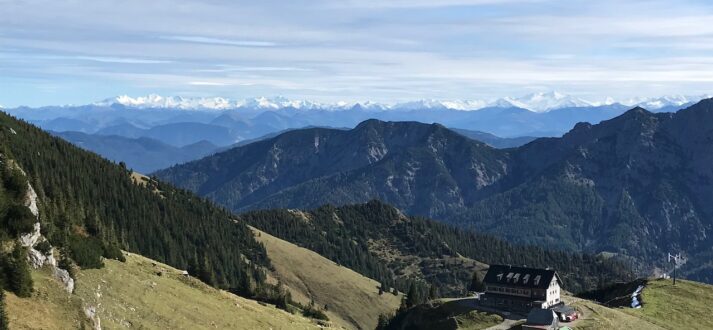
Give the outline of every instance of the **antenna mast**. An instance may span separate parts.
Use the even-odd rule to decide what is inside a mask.
[[[676,269],[683,265],[687,261],[685,257],[681,256],[681,254],[672,255],[671,253],[668,253],[668,261],[669,263],[673,263],[673,285],[677,284],[676,283]]]

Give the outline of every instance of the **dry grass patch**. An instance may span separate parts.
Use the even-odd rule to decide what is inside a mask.
[[[79,329],[83,323],[88,329],[90,324],[82,309],[91,306],[95,307],[103,329],[279,329],[315,329],[319,327],[309,319],[280,310],[270,305],[263,305],[208,286],[193,278],[183,276],[179,270],[135,254],[129,254],[126,263],[105,259],[105,267],[101,269],[81,270],[77,276],[76,289],[73,295],[68,294],[47,270],[34,271],[35,291],[31,298],[21,299],[7,292],[7,309],[12,329]]]
[[[291,292],[294,300],[307,305],[312,299],[318,308],[322,309],[326,306],[326,313],[333,322],[340,326],[351,328],[373,329],[376,325],[379,314],[394,312],[400,304],[401,295],[396,296],[390,293],[379,294],[379,283],[347,268],[340,266],[316,253],[270,235],[253,228],[256,234],[256,239],[264,245],[275,268],[275,272],[271,275],[280,280]]]
[[[71,295],[62,288],[61,284],[52,277],[50,269],[33,270],[32,275],[34,282],[34,292],[30,298],[19,298],[10,292],[6,292],[6,307],[11,329],[79,329],[86,321],[81,311],[81,300],[76,296]]]

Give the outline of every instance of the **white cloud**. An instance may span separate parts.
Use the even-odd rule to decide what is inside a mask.
[[[161,39],[194,43],[209,44],[222,45],[244,47],[273,47],[278,45],[277,43],[266,41],[242,40],[234,40],[215,38],[195,36],[166,36]]]
[[[62,58],[92,61],[104,63],[111,63],[134,64],[161,64],[172,63],[171,61],[161,60],[156,60],[133,58],[112,57],[92,56],[68,56],[64,57],[54,57],[60,59]]]
[[[121,4],[108,0],[89,1],[78,6],[72,1],[29,0],[3,2],[0,41],[3,46],[0,83],[31,86],[35,83],[63,85],[63,93],[73,85],[62,83],[67,80],[82,82],[81,86],[99,85],[117,95],[129,92],[122,89],[138,90],[141,95],[155,91],[208,91],[236,97],[241,96],[289,94],[294,97],[398,100],[416,98],[455,98],[490,97],[523,94],[532,90],[562,90],[573,94],[643,96],[678,93],[694,94],[713,89],[713,7],[702,2],[665,0],[600,1],[494,0],[363,0],[357,1],[315,0],[303,2],[276,1],[125,0]],[[0,99],[11,105],[16,93],[0,91]],[[76,95],[87,92],[77,88]]]
[[[191,81],[187,84],[194,86],[229,86],[230,84],[222,82],[210,81]]]

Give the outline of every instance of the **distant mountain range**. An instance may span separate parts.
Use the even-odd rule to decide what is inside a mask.
[[[89,134],[78,132],[59,132],[54,134],[84,149],[95,152],[108,159],[117,162],[124,162],[130,168],[141,173],[148,173],[177,164],[186,162],[207,156],[220,148],[208,141],[202,141],[181,147],[176,147],[148,137],[130,138],[119,136]]]
[[[367,120],[350,131],[317,128],[291,131],[272,138],[236,148],[156,173],[159,177],[214,200],[234,210],[243,210],[274,207],[308,208],[326,204],[355,203],[377,198],[394,205],[409,214],[428,216],[469,228],[487,231],[517,242],[592,252],[607,252],[634,257],[643,267],[666,266],[664,256],[670,251],[682,251],[697,262],[685,271],[694,278],[713,282],[713,272],[706,260],[713,254],[713,206],[708,197],[713,195],[713,133],[708,126],[713,120],[713,98],[676,113],[652,113],[637,107],[615,118],[596,125],[581,122],[561,138],[541,138],[515,149],[495,149],[436,124]]]
[[[192,131],[171,130],[164,126],[154,128],[150,132],[146,130],[134,130],[129,126],[113,126],[94,134],[71,131],[52,133],[86,150],[92,151],[110,160],[117,162],[124,162],[128,167],[141,173],[149,173],[178,164],[196,160],[213,153],[248,144],[276,136],[293,129],[284,130],[268,134],[254,139],[244,140],[234,144],[221,147],[210,141],[203,140],[189,144],[183,145],[196,139],[185,139],[179,148],[158,139],[175,141],[177,138],[169,139],[171,133],[175,133],[179,139]],[[532,141],[535,137],[501,138],[485,132],[456,129],[458,133],[475,140],[483,142],[496,148],[510,148],[519,146]],[[165,130],[167,136],[149,137],[153,135],[147,133],[154,133]],[[198,134],[199,138],[207,135]],[[118,135],[104,135],[115,133]],[[179,124],[165,126],[175,126]],[[193,125],[199,127],[203,125]]]
[[[336,102],[328,104],[279,98],[260,98],[235,101],[223,98],[191,98],[151,96],[135,98],[123,96],[84,106],[54,106],[38,108],[23,107],[2,110],[48,130],[59,132],[76,131],[90,134],[117,135],[130,138],[149,137],[174,146],[179,147],[205,140],[219,146],[228,146],[240,141],[254,139],[274,132],[310,126],[329,127],[353,127],[369,118],[387,121],[417,121],[427,123],[440,123],[448,127],[490,133],[500,137],[543,136],[560,136],[577,123],[584,121],[594,123],[615,117],[635,105],[640,105],[657,112],[672,112],[698,101],[703,97],[669,97],[627,100],[619,102],[609,99],[599,102],[592,102],[553,92],[533,94],[518,98],[505,98],[489,101],[448,101],[426,100],[393,104]]]
[[[143,109],[217,110],[242,109],[258,109],[269,110],[290,109],[313,110],[328,110],[332,111],[357,109],[374,111],[391,110],[445,109],[470,111],[493,107],[508,108],[514,107],[529,110],[535,112],[544,112],[564,108],[595,107],[618,104],[628,106],[643,106],[653,110],[669,107],[676,107],[695,102],[711,96],[707,95],[695,96],[669,96],[650,98],[638,98],[616,101],[612,98],[608,97],[601,101],[591,101],[553,91],[528,94],[521,97],[509,97],[487,100],[420,100],[397,103],[351,102],[322,103],[305,100],[293,100],[283,97],[268,98],[264,97],[249,99],[233,100],[221,97],[205,98],[191,98],[171,96],[166,97],[154,94],[134,98],[124,95],[94,103],[98,106],[114,106],[118,105]]]

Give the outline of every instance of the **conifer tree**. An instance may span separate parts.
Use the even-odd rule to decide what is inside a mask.
[[[12,260],[9,271],[8,280],[10,289],[19,297],[28,297],[31,295],[33,288],[33,283],[28,263],[27,262],[27,254],[26,249],[17,244],[13,250],[12,255]]]
[[[380,314],[378,318],[377,327],[376,325],[376,330],[382,330],[386,329],[389,323],[389,316],[385,314]]]
[[[470,291],[481,292],[484,290],[482,280],[480,276],[477,271],[475,271],[472,278],[471,283],[469,287]]]
[[[5,330],[9,329],[9,322],[5,308],[5,295],[4,290],[1,286],[0,289],[0,330]]]
[[[431,285],[429,291],[429,295],[428,299],[431,300],[437,299],[438,298],[438,294],[437,289],[435,285]]]
[[[415,284],[412,282],[409,287],[405,302],[406,308],[410,308],[419,304],[419,298],[417,290]]]

